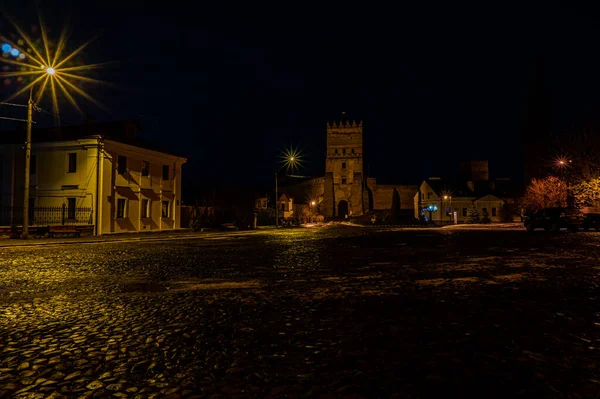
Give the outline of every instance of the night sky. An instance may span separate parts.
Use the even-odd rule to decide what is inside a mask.
[[[269,186],[278,164],[279,149],[292,145],[305,150],[305,175],[324,171],[325,122],[339,117],[341,110],[364,124],[367,173],[386,183],[417,183],[425,177],[457,174],[459,159],[489,159],[492,177],[522,178],[520,137],[527,98],[533,79],[533,60],[542,59],[551,106],[548,113],[553,131],[574,131],[593,122],[600,109],[600,64],[598,10],[576,3],[543,2],[538,6],[506,2],[483,8],[472,3],[444,2],[410,6],[402,2],[359,7],[318,5],[301,2],[264,3],[193,2],[172,1],[154,2],[108,0],[100,2],[39,1],[39,7],[51,29],[50,36],[56,37],[70,13],[71,50],[92,37],[100,35],[81,55],[87,63],[115,60],[119,62],[90,75],[114,83],[117,87],[85,87],[112,109],[107,113],[84,101],[84,112],[97,120],[137,119],[142,123],[142,137],[167,147],[190,158],[183,171],[185,181],[206,184],[225,183]],[[36,22],[35,2],[8,0],[1,4],[25,28]],[[82,119],[63,102],[63,123],[78,123]],[[3,97],[17,86],[0,86]],[[52,124],[52,118],[40,118],[39,125]],[[10,26],[3,20],[0,32],[10,31]],[[10,122],[0,121],[0,128],[10,128]]]

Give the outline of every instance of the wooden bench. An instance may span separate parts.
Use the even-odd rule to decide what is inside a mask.
[[[51,227],[49,232],[51,237],[54,238],[58,235],[69,234],[74,234],[75,237],[80,237],[80,232],[77,228],[68,226],[62,226],[60,227]]]

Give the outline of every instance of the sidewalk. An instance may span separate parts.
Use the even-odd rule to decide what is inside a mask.
[[[207,231],[193,232],[190,228],[186,229],[164,231],[146,232],[112,233],[99,236],[92,236],[94,235],[80,237],[48,238],[15,239],[5,238],[0,238],[0,248],[20,246],[66,245],[71,244],[129,241],[145,241],[184,238],[200,237],[227,233],[232,232],[214,231]]]

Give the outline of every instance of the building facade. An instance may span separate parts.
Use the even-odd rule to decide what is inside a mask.
[[[475,206],[480,214],[486,212],[493,223],[503,220],[503,212],[513,213],[514,200],[520,196],[520,192],[513,182],[507,178],[498,178],[492,181],[489,176],[489,163],[485,160],[472,160],[460,162],[460,178],[451,180],[445,180],[438,177],[432,177],[422,182],[418,191],[414,196],[414,214],[415,218],[423,217],[432,222],[439,224],[464,223],[468,220],[468,211],[470,207]]]
[[[327,134],[326,167],[324,182],[324,193],[322,211],[325,217],[336,217],[359,216],[363,214],[368,207],[368,197],[363,172],[363,125],[361,120],[358,124],[348,121],[338,123],[326,124]]]
[[[109,135],[99,134],[88,136],[84,135],[86,128],[82,127],[81,137],[68,139],[58,136],[53,140],[32,143],[30,191],[29,201],[30,215],[30,225],[72,224],[93,226],[94,235],[109,233],[132,231],[167,230],[180,228],[181,184],[181,168],[187,159],[134,144],[134,140],[118,141]],[[18,209],[23,206],[24,170],[24,152],[19,144],[0,144],[0,209]],[[1,224],[7,224],[5,213]],[[58,208],[60,215],[51,216]],[[10,224],[19,222],[11,219]]]

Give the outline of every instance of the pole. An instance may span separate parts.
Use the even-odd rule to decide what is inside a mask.
[[[275,202],[276,220],[276,227],[278,227],[278,172],[276,172],[275,177]]]
[[[22,239],[28,239],[29,211],[30,166],[31,145],[32,125],[32,117],[33,107],[32,92],[30,89],[30,94],[28,102],[28,109],[27,124],[25,154],[25,169],[24,194],[23,217],[23,222]]]

